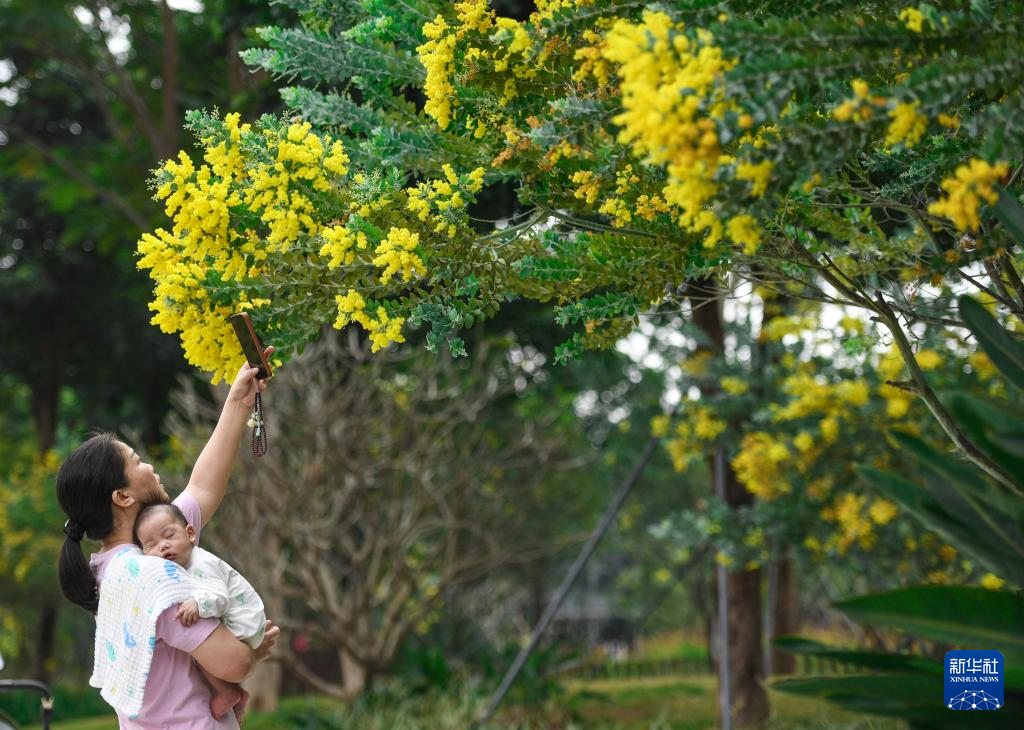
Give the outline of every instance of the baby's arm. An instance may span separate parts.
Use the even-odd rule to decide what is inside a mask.
[[[230,598],[229,573],[224,562],[214,559],[212,560],[203,560],[201,565],[197,566],[190,571],[195,579],[195,588],[192,598],[196,605],[197,616],[204,618],[213,617],[222,619],[230,604]]]
[[[229,598],[226,592],[222,593],[204,589],[196,591],[191,601],[197,604],[197,616],[204,618],[211,617],[222,618],[226,612],[229,605]]]

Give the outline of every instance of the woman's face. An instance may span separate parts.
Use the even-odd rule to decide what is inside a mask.
[[[143,461],[139,455],[128,445],[122,444],[125,454],[125,473],[128,484],[126,490],[130,492],[132,497],[143,507],[153,504],[165,504],[171,502],[161,483],[159,475],[155,473],[152,465]]]
[[[161,509],[146,517],[138,527],[137,538],[145,554],[172,561],[186,568],[195,542],[195,533],[191,525],[183,526],[174,514],[168,510]]]

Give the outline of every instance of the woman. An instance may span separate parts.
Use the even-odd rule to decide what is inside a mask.
[[[59,558],[59,578],[65,597],[96,615],[104,573],[118,548],[132,545],[132,528],[139,511],[146,505],[171,501],[152,466],[111,434],[103,433],[91,437],[64,461],[57,476],[57,497],[68,519],[64,527],[66,537]],[[202,619],[187,627],[175,619],[177,604],[165,609],[156,621],[156,639],[140,713],[132,718],[118,711],[121,729],[146,730],[161,728],[229,729],[239,727],[232,712],[215,721],[209,709],[210,691],[193,660],[214,676],[237,683],[248,676],[258,662],[267,659],[281,630],[268,622],[264,643],[255,651],[240,641],[216,619]],[[245,364],[232,384],[214,432],[197,460],[188,485],[174,503],[183,511],[197,535],[220,506],[256,393],[266,388],[266,382],[256,380],[257,369]],[[83,536],[102,542],[102,550],[86,560],[80,543]],[[268,347],[265,352],[269,356],[275,348]]]

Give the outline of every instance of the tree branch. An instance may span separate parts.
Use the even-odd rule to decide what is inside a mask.
[[[26,130],[16,125],[8,125],[8,130],[13,131],[69,177],[88,189],[115,208],[141,231],[149,231],[150,225],[142,215],[125,199],[109,188],[98,183],[87,175],[77,166],[64,159],[51,148]]]

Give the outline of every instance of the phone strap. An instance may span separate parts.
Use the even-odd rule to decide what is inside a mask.
[[[268,446],[266,427],[264,421],[261,394],[257,386],[254,405],[254,410],[248,424],[253,429],[252,436],[252,451],[254,456],[258,458],[267,454]]]

